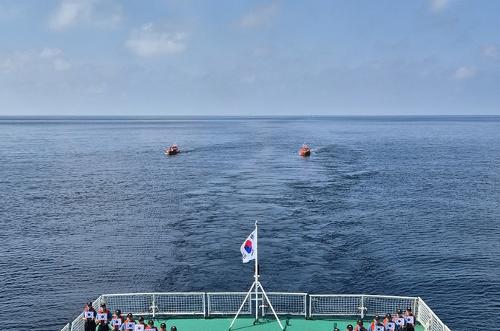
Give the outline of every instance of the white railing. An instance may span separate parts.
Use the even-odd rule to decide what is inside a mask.
[[[309,317],[320,316],[348,316],[363,315],[362,303],[361,296],[355,295],[310,295],[309,300]]]
[[[378,295],[310,295],[309,308],[309,316],[359,316],[363,318],[366,315],[372,316],[379,315],[384,315],[387,313],[394,313],[399,309],[404,310],[409,307],[415,312],[418,299],[417,297],[384,296]]]
[[[267,295],[277,314],[282,315],[299,315],[307,317],[307,293],[301,293],[269,292]],[[214,293],[207,293],[207,316],[222,315],[235,315],[246,296],[247,292],[216,292]],[[240,313],[243,315],[251,315],[255,314],[255,302],[256,298],[254,293],[252,293],[249,300],[246,301]],[[271,314],[269,302],[260,293],[257,298],[261,316]]]
[[[417,321],[424,326],[425,330],[434,331],[451,331],[427,305],[419,296],[418,300]]]
[[[272,292],[267,293],[270,302],[278,315],[297,315],[307,317],[307,293],[294,293]],[[264,306],[263,315],[270,314],[272,313],[269,307],[268,302],[262,306]]]
[[[101,302],[106,303],[107,307],[121,307],[120,310],[137,315],[150,315],[154,317],[157,315],[205,315],[205,293],[201,292],[172,292],[170,293],[151,293],[129,294],[105,294],[100,297]]]
[[[268,297],[277,314],[302,316],[308,318],[333,316],[358,317],[381,315],[388,313],[394,313],[399,309],[404,310],[410,306],[415,313],[417,321],[428,331],[451,331],[448,327],[440,320],[421,298],[415,297],[386,296],[376,295],[341,295],[319,294],[309,295],[301,293],[268,292]],[[120,309],[123,314],[129,313],[153,317],[171,315],[199,315],[205,317],[235,314],[246,296],[245,292],[174,292],[170,293],[139,293],[117,294],[104,294],[92,303],[96,310],[101,303],[105,303],[110,310]],[[255,300],[258,300],[259,313],[263,316],[271,314],[269,302],[260,294],[256,298],[253,292],[251,298],[244,304],[241,314],[252,316],[255,312]],[[84,331],[83,314],[80,314],[73,322],[65,326],[61,331]]]
[[[207,309],[208,307],[207,316],[222,315],[232,315],[236,314],[240,306],[245,298],[247,294],[246,292],[216,292],[212,293],[207,293]],[[246,315],[250,315],[254,312],[253,308],[254,306],[252,303],[254,299],[252,294],[252,300],[247,300],[239,314]]]

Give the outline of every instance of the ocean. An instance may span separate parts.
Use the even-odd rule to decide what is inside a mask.
[[[499,327],[500,321],[500,117],[272,117],[250,118],[237,117],[31,118],[0,118],[0,245],[0,308],[4,323],[25,330],[59,330],[79,313],[86,302],[106,293],[165,291],[246,291],[252,282],[252,265],[241,263],[240,245],[258,221],[261,279],[266,290],[317,293],[355,293],[420,296],[453,331]],[[162,149],[177,142],[183,153],[172,157],[164,156]],[[296,154],[303,142],[312,146],[312,156],[304,159]]]

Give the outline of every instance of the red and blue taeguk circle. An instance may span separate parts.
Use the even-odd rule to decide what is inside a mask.
[[[246,240],[245,245],[244,243],[244,248],[247,253],[250,254],[252,251],[252,241],[250,240]]]

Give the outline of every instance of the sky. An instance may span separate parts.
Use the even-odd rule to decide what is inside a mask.
[[[228,0],[209,1],[179,0],[118,1],[104,0],[0,0],[0,116],[33,115],[367,115],[481,115],[500,115],[500,0],[308,0],[256,0],[252,1]]]

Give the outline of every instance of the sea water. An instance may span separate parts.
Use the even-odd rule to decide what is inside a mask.
[[[246,291],[252,281],[252,264],[241,264],[240,245],[253,229],[255,220],[260,224],[259,245],[261,279],[267,290],[318,293],[354,293],[421,296],[452,330],[470,330],[500,325],[500,117],[389,117],[223,118],[4,118],[0,120],[0,311],[5,324],[21,324],[32,330],[58,330],[78,314],[85,303],[104,293],[167,291]],[[162,149],[176,142],[182,151],[178,156],[165,156]],[[303,142],[312,146],[312,157],[302,158],[296,154]]]

